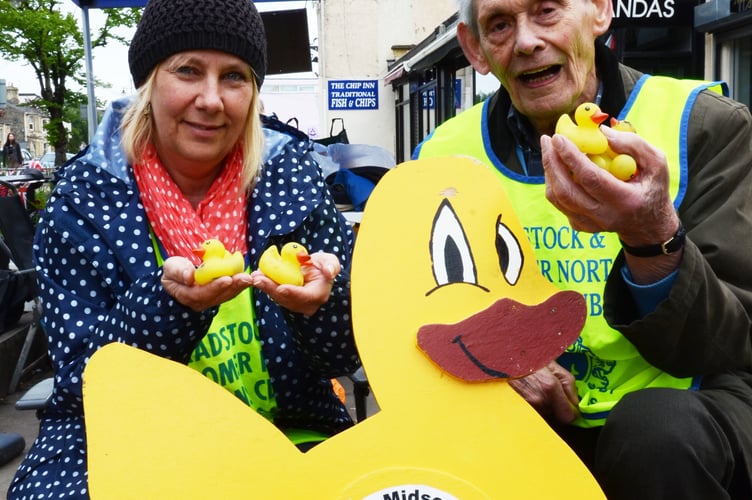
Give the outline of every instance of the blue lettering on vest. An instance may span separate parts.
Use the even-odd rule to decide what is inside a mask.
[[[225,349],[230,349],[235,343],[235,324],[231,323],[220,328],[219,333],[222,337],[225,342]]]
[[[579,231],[574,231],[570,226],[562,226],[558,228],[549,226],[545,227],[533,226],[531,227],[526,227],[525,231],[534,249],[537,250],[541,248],[552,249],[582,249],[586,246],[582,242]]]
[[[222,352],[222,343],[219,336],[215,333],[209,333],[205,336],[205,340],[208,341],[209,346],[211,354],[214,356],[220,355],[218,354]]]
[[[613,261],[613,259],[608,258],[596,260],[590,259],[584,261],[578,260],[561,260],[557,262],[558,282],[572,282],[576,283],[589,282],[605,282],[608,276],[608,272]]]
[[[576,249],[582,249],[585,247],[584,246],[580,239],[580,232],[572,230],[571,233],[571,248]]]
[[[251,403],[246,389],[245,386],[241,386],[241,388],[234,391],[235,396],[242,400],[246,405],[251,406]]]
[[[271,392],[271,385],[268,379],[262,380],[257,380],[254,386],[254,391],[258,399],[264,401],[268,400]],[[266,391],[262,392],[262,390],[264,387]]]
[[[538,263],[540,270],[541,273],[548,281],[553,282],[550,272],[551,270],[551,265],[550,261],[546,260],[539,260]]]
[[[259,362],[261,370],[261,371],[265,373],[267,372],[267,368],[265,363],[265,358],[262,351]]]
[[[215,370],[211,367],[205,367],[202,371],[201,373],[208,378],[212,379],[215,383],[218,383],[219,379],[219,378]]]
[[[552,249],[556,248],[559,243],[559,234],[554,228],[550,227],[545,227],[543,234],[542,243],[544,248],[548,249]]]
[[[539,239],[539,235],[542,228],[540,227],[525,227],[524,229],[529,240],[534,249],[536,250],[540,248]]]
[[[251,364],[251,357],[249,353],[245,352],[238,352],[235,356],[237,365],[240,373],[252,373],[253,371]]]
[[[238,325],[238,336],[241,342],[245,344],[251,344],[253,341],[253,329],[251,324],[247,322],[243,322]],[[260,340],[257,336],[255,340]]]
[[[234,359],[230,359],[225,362],[219,364],[220,385],[225,385],[230,384],[236,380],[239,376],[237,368]]]
[[[202,341],[197,346],[192,354],[192,358],[191,361],[196,361],[202,358],[206,358],[210,357],[210,353]]]
[[[585,293],[584,297],[589,306],[589,316],[600,316],[603,314],[602,299],[602,295],[597,293],[591,294]]]
[[[587,356],[583,353],[565,352],[556,360],[560,365],[570,371],[577,380],[583,380],[589,370],[589,361]]]

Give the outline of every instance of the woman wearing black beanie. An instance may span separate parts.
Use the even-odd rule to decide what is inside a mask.
[[[332,390],[330,378],[354,371],[360,365],[352,335],[349,273],[353,234],[331,199],[307,138],[290,135],[261,120],[259,90],[266,72],[266,39],[261,18],[251,0],[150,0],[130,46],[129,63],[138,95],[112,103],[87,151],[63,169],[36,234],[35,254],[55,382],[51,404],[41,415],[39,435],[16,474],[7,498],[88,498],[87,461],[82,388],[83,371],[91,356],[106,343],[121,342],[189,365],[218,382],[281,429],[303,450],[352,425],[348,412]],[[257,270],[261,253],[270,246],[296,240],[311,252],[310,264],[303,264],[304,285],[279,285]],[[194,282],[194,271],[201,261],[191,253],[207,239],[219,239],[230,252],[241,252],[246,270],[202,284]]]

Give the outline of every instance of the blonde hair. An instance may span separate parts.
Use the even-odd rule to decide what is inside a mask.
[[[141,160],[148,145],[152,142],[154,135],[154,122],[151,116],[151,106],[150,102],[154,86],[155,76],[162,63],[159,63],[151,72],[145,81],[138,89],[136,96],[126,109],[121,125],[121,145],[127,160],[131,164]],[[244,134],[240,139],[243,149],[243,165],[241,179],[241,190],[250,190],[253,186],[260,171],[264,145],[264,137],[261,123],[259,93],[255,74],[252,80],[253,92]]]

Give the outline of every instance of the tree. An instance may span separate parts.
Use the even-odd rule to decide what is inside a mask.
[[[68,150],[69,136],[64,124],[66,109],[77,108],[88,101],[86,95],[70,87],[86,88],[84,37],[73,14],[61,11],[62,2],[58,0],[15,0],[19,5],[14,7],[9,0],[0,0],[0,54],[9,61],[25,61],[34,69],[39,85],[41,98],[29,104],[47,111],[51,120],[46,128],[48,142],[54,146],[56,154],[56,164],[62,163]],[[92,48],[103,47],[112,42],[127,43],[125,39],[115,32],[118,27],[134,27],[140,18],[141,9],[129,8],[125,9],[104,9],[106,20],[104,26],[91,35]]]

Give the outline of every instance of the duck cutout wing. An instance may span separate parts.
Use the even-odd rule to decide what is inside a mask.
[[[232,253],[226,250],[223,243],[219,240],[215,239],[207,239],[202,243],[201,247],[194,249],[193,253],[199,257],[202,261],[195,271],[194,278],[195,283],[201,285],[205,284],[221,276],[231,276],[243,272],[244,268],[244,259],[242,255],[239,251]]]
[[[274,425],[242,404],[232,394],[187,367],[121,344],[108,345],[93,355],[84,373],[84,403],[87,420],[89,482],[92,498],[149,498],[392,499],[493,500],[508,498],[604,499],[601,491],[587,469],[532,408],[501,378],[473,384],[451,374],[419,347],[418,332],[427,325],[456,325],[507,300],[500,310],[520,309],[521,315],[494,313],[492,323],[505,323],[499,336],[518,335],[510,323],[519,322],[519,330],[549,346],[546,358],[568,341],[551,327],[539,327],[534,314],[551,308],[574,309],[572,317],[580,317],[578,302],[568,300],[540,275],[529,243],[494,172],[470,159],[441,158],[404,163],[387,173],[372,192],[359,229],[351,272],[354,331],[356,340],[380,412],[301,454]],[[482,353],[473,353],[494,369],[509,370]],[[532,363],[524,356],[525,371],[544,361],[542,354]],[[561,312],[554,321],[575,329],[575,320],[560,321]],[[499,230],[501,222],[510,232]]]
[[[93,354],[84,372],[84,404],[86,419],[90,498],[95,499],[180,499],[249,498],[249,491],[256,491],[254,476],[269,478],[281,472],[295,478],[296,463],[302,456],[283,433],[229,392],[189,367],[120,343],[111,343]],[[265,459],[263,450],[275,450],[286,459],[272,465]],[[281,496],[260,496],[257,498],[285,498]]]

